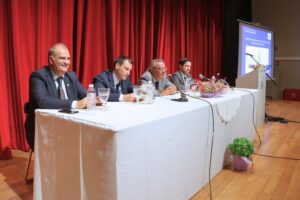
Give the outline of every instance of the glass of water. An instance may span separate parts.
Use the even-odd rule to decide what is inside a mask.
[[[134,86],[133,89],[133,91],[136,97],[137,101],[138,104],[139,102],[139,101],[143,93],[143,88],[142,90],[141,86]]]
[[[106,107],[107,102],[109,97],[110,92],[110,88],[98,88],[98,96],[104,108],[105,107]]]

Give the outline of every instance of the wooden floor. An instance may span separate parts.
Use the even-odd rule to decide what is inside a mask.
[[[270,199],[277,200],[300,200],[300,161],[298,160],[271,158],[254,155],[254,171],[252,174],[248,173],[240,173],[227,170],[222,170],[212,181],[212,196],[214,200],[266,200]],[[292,123],[284,124],[277,122],[269,122],[261,126],[258,130],[262,140],[262,144],[257,153],[283,157],[300,158],[300,123]],[[0,161],[0,200],[32,199],[33,186],[24,184],[24,176],[28,153],[14,151],[14,158],[7,161]],[[286,118],[290,120],[300,121],[300,102],[294,101],[271,101],[267,109],[268,114],[272,116],[278,116]],[[194,196],[191,200],[209,200],[209,188],[206,186]],[[256,138],[255,144],[256,148],[260,144]]]
[[[29,157],[29,153],[22,152],[18,151],[13,151],[13,155],[14,155],[13,159],[7,160],[0,160],[0,200],[17,200],[21,199],[26,200],[31,200],[33,195],[33,185],[31,184],[27,185],[24,180],[25,170],[26,172],[27,158]],[[33,171],[33,161],[31,162],[30,177],[32,177]]]

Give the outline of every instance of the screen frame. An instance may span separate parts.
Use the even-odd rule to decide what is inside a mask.
[[[246,72],[246,57],[250,55],[246,55],[246,51],[245,46],[247,46],[242,43],[244,41],[242,33],[243,33],[243,27],[247,27],[259,30],[259,31],[270,32],[271,34],[271,39],[272,37],[270,51],[268,60],[269,64],[265,66],[266,68],[267,79],[273,78],[274,76],[274,63],[275,59],[274,54],[275,47],[274,49],[275,41],[275,33],[274,29],[273,29],[256,24],[248,22],[241,20],[238,19],[239,27],[239,37],[238,56],[238,72],[237,77],[241,77],[250,72],[251,71]],[[255,63],[255,62],[252,57],[253,63]],[[263,64],[265,63],[261,63],[259,64]]]

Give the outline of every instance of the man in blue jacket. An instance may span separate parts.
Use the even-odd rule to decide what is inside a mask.
[[[94,86],[97,92],[98,88],[110,88],[110,93],[108,101],[114,102],[118,101],[122,101],[131,102],[135,101],[135,96],[133,93],[133,86],[130,80],[130,73],[132,69],[132,62],[130,58],[126,56],[120,56],[115,60],[113,69],[109,70],[105,70],[101,73],[95,76],[93,80]]]
[[[29,102],[26,107],[26,118],[25,125],[27,141],[32,150],[34,149],[34,138],[35,116],[35,109],[41,109],[84,108],[87,106],[86,90],[79,81],[75,73],[68,70],[70,63],[70,56],[68,48],[63,43],[57,43],[49,49],[48,58],[48,66],[46,66],[41,69],[35,71],[30,75],[29,90]]]

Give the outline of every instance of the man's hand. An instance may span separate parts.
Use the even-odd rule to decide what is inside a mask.
[[[175,87],[171,85],[172,86],[169,86],[160,92],[160,96],[166,96],[175,94],[177,90],[176,89]]]
[[[77,102],[76,108],[80,109],[85,108],[87,107],[87,103],[88,103],[87,97],[84,98],[78,101]]]
[[[130,93],[130,94],[123,95],[123,101],[128,102],[132,102],[136,101],[136,98],[134,93]]]
[[[102,104],[102,101],[101,101],[99,96],[97,96],[96,99],[96,106],[102,106],[103,102]]]

